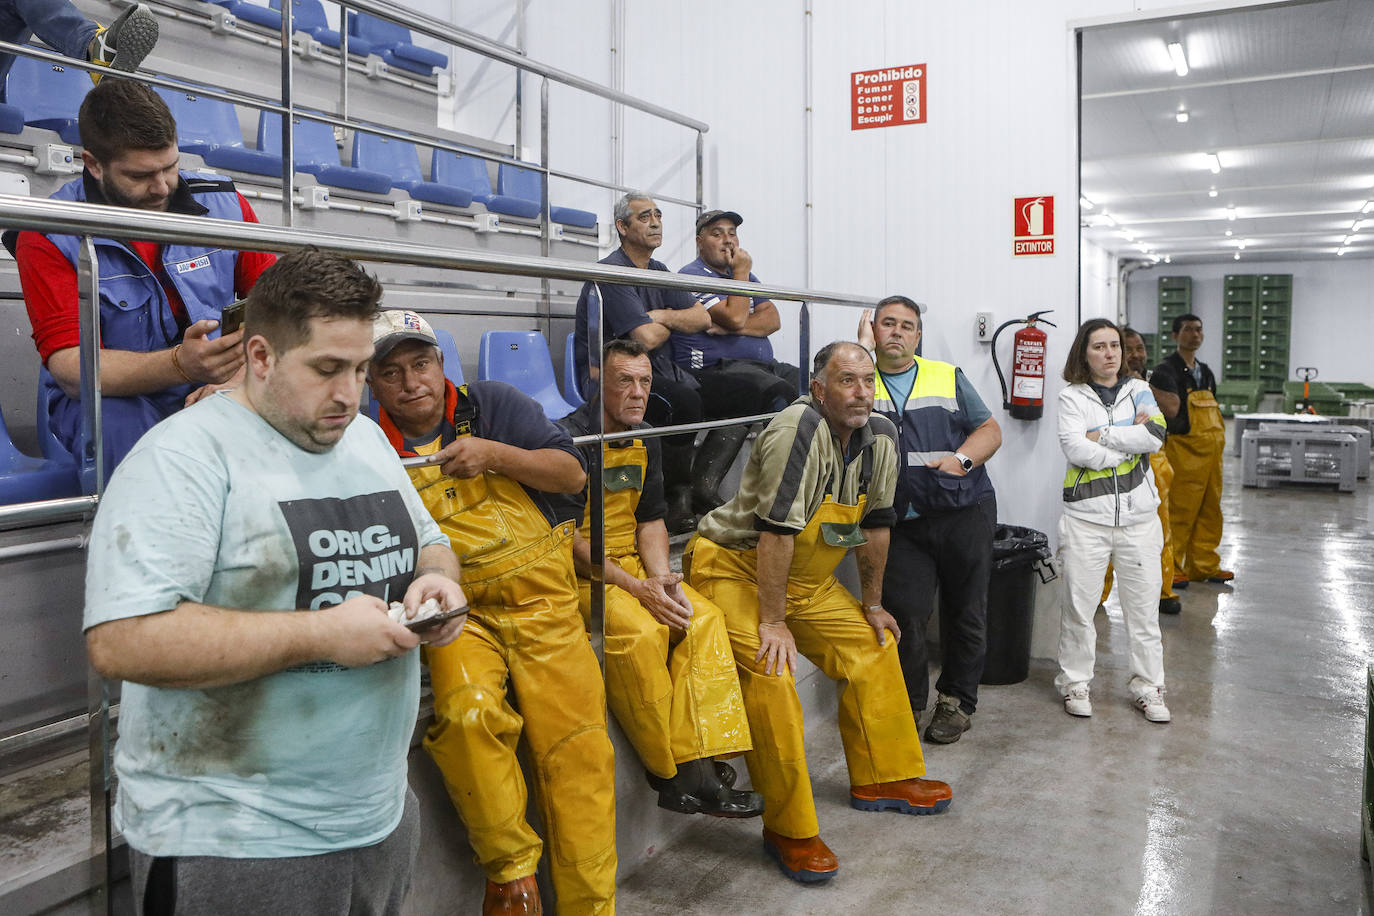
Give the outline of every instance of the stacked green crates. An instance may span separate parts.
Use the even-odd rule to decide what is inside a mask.
[[[1216,397],[1222,416],[1231,417],[1237,414],[1253,413],[1257,411],[1262,393],[1260,383],[1249,381],[1220,381],[1217,385]]]
[[[1140,335],[1145,345],[1147,356],[1147,369],[1151,369],[1159,363],[1164,358],[1160,351],[1160,340],[1167,335],[1159,333],[1141,333]]]
[[[1284,383],[1289,379],[1291,321],[1292,315],[1292,274],[1282,275],[1262,275],[1258,277],[1258,335],[1255,357],[1256,375],[1266,392],[1278,393],[1283,391]]]
[[[1254,275],[1226,275],[1224,279],[1223,296],[1223,357],[1220,378],[1228,382],[1241,382],[1252,383],[1258,380],[1257,365],[1258,338],[1257,279]]]
[[[1175,317],[1192,312],[1191,292],[1192,280],[1191,276],[1160,276],[1158,280],[1158,327],[1154,348],[1151,354],[1152,364],[1157,365],[1173,349],[1165,343],[1171,340],[1170,335]]]

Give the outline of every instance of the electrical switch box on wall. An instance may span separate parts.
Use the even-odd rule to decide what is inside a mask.
[[[974,327],[975,341],[986,343],[990,343],[995,329],[993,314],[991,312],[981,311],[976,313]]]

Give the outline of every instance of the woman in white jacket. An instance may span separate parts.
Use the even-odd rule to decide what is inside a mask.
[[[1070,385],[1060,393],[1058,405],[1058,438],[1068,463],[1063,489],[1064,513],[1059,524],[1060,548],[1069,600],[1062,617],[1056,683],[1069,715],[1091,716],[1089,685],[1093,675],[1096,640],[1094,617],[1107,564],[1113,564],[1128,638],[1131,677],[1128,686],[1135,706],[1152,722],[1169,722],[1170,713],[1163,700],[1164,680],[1161,638],[1157,614],[1161,574],[1162,530],[1157,513],[1158,497],[1147,454],[1159,450],[1165,437],[1165,420],[1146,382],[1120,374],[1123,366],[1120,331],[1110,320],[1092,319],[1082,325],[1072,346],[1062,375]]]

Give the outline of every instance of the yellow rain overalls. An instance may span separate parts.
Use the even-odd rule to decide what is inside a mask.
[[[925,765],[897,654],[897,642],[890,635],[881,647],[858,602],[835,578],[832,572],[850,549],[866,542],[858,525],[868,498],[861,493],[855,506],[838,503],[829,492],[802,531],[795,535],[786,598],[786,622],[800,652],[840,685],[839,724],[851,785],[858,786],[924,776]],[[819,826],[805,756],[803,711],[791,673],[764,674],[764,663],[754,661],[760,647],[757,583],[757,549],[730,550],[698,535],[689,543],[683,564],[693,585],[724,610],[755,746],[745,757],[753,787],[765,797],[764,827],[783,836],[800,839],[819,835]]]
[[[1174,575],[1183,575],[1192,580],[1203,580],[1218,575],[1220,560],[1217,550],[1222,534],[1221,498],[1223,457],[1225,446],[1225,428],[1219,405],[1211,391],[1197,388],[1187,394],[1188,434],[1170,434],[1165,441],[1164,450],[1174,474],[1169,496],[1169,512],[1175,570]]]
[[[578,610],[571,550],[572,522],[552,528],[518,482],[490,471],[468,480],[445,476],[436,465],[408,470],[426,507],[448,537],[462,565],[462,585],[471,610],[461,638],[445,647],[425,649],[434,697],[434,721],[423,743],[442,773],[448,791],[466,827],[479,864],[492,882],[504,883],[535,874],[543,843],[526,820],[527,789],[517,758],[517,744],[523,733],[534,769],[536,801],[550,842],[549,870],[560,914],[610,914],[614,912],[616,865],[613,749],[606,728],[604,686]],[[445,414],[458,435],[471,435],[471,421],[452,424],[457,393],[449,383]],[[399,452],[405,454],[400,433],[383,411],[378,420]],[[439,450],[443,436],[414,453],[431,454]],[[519,701],[519,712],[508,702],[508,691]]]
[[[659,623],[630,593],[609,584],[605,590],[605,664],[609,705],[648,770],[665,779],[675,776],[679,762],[746,752],[751,746],[749,729],[722,610],[685,583],[682,588],[693,608],[690,626],[683,632]],[[642,578],[647,574],[637,551],[635,512],[642,494],[647,466],[647,449],[638,438],[627,446],[603,449],[604,525],[605,556],[631,575]],[[590,619],[591,582],[579,580],[583,620]],[[579,534],[590,542],[590,511]]]
[[[1171,486],[1174,474],[1168,459],[1162,450],[1148,454],[1160,501],[1157,514],[1161,522],[1163,537],[1163,546],[1161,554],[1162,581],[1160,595],[1160,599],[1177,598],[1172,585],[1175,574],[1169,508]],[[1110,563],[1107,569],[1100,603],[1105,603],[1111,591],[1113,582],[1113,571]]]

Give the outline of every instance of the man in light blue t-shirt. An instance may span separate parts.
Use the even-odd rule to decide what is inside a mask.
[[[378,426],[356,416],[382,287],[350,260],[307,249],[285,256],[263,274],[247,301],[244,340],[247,369],[243,388],[214,395],[152,428],[115,471],[95,519],[87,577],[85,624],[90,662],[106,678],[125,680],[114,765],[120,783],[113,821],[129,843],[135,907],[146,914],[400,913],[418,843],[418,814],[406,780],[406,762],[418,704],[420,641],[445,645],[462,631],[463,615],[419,633],[387,616],[388,601],[403,601],[409,616],[431,597],[445,610],[465,609],[457,558],[422,504]]]

